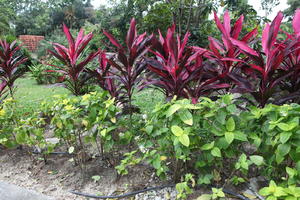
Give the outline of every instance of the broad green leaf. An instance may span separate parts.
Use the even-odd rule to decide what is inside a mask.
[[[285,143],[288,141],[292,134],[291,132],[284,132],[280,133],[280,142],[284,144]]]
[[[100,131],[100,135],[103,137],[105,137],[107,133],[107,129],[104,129]]]
[[[227,105],[226,110],[229,111],[231,113],[235,113],[237,110],[236,105],[232,104],[228,106]]]
[[[276,156],[276,160],[277,164],[280,164],[284,159],[283,155],[282,157],[277,151]]]
[[[287,155],[289,153],[291,148],[290,144],[282,144],[278,145],[278,146],[277,150],[280,155],[283,156]]]
[[[56,124],[56,126],[60,129],[62,129],[63,126],[61,121],[58,121]]]
[[[278,186],[277,186],[275,190],[274,195],[276,197],[282,197],[287,195],[283,188]]]
[[[216,147],[217,146],[221,149],[227,149],[230,144],[228,143],[225,137],[222,137],[218,139],[216,143]]]
[[[24,144],[28,141],[26,141],[28,137],[26,133],[27,132],[18,132],[16,135],[16,142],[19,144]]]
[[[228,105],[231,104],[232,98],[232,96],[227,94],[228,95],[224,95],[222,98],[222,102],[223,102]]]
[[[187,134],[184,134],[180,136],[179,135],[178,139],[180,142],[181,143],[185,146],[188,147],[190,143],[190,142],[189,138]]]
[[[179,105],[181,104],[175,104],[171,106],[170,106],[168,110],[166,112],[166,117],[170,117],[172,115],[183,106]]]
[[[240,131],[235,131],[234,134],[234,139],[246,142],[248,141],[247,135]]]
[[[148,134],[151,134],[153,130],[153,126],[151,125],[150,125],[146,127],[145,130]]]
[[[233,118],[231,117],[227,120],[226,125],[226,129],[231,132],[235,130],[235,122]]]
[[[223,157],[221,156],[221,152],[220,149],[218,147],[215,147],[211,150],[211,154],[215,157]]]
[[[200,196],[196,199],[199,200],[211,200],[212,196],[211,194],[204,194]]]
[[[193,117],[190,111],[188,110],[184,110],[180,112],[179,111],[179,116],[182,121],[186,124],[192,126],[193,124]]]
[[[289,167],[286,167],[286,171],[290,178],[293,178],[296,174],[297,176],[297,170],[294,169]]]
[[[225,121],[226,117],[226,112],[222,111],[219,111],[216,116],[217,121],[224,125],[226,120]]]
[[[69,146],[68,153],[71,154],[74,152],[75,149],[72,145],[70,148]]]
[[[234,133],[232,132],[225,132],[225,138],[229,145],[230,144],[231,144],[234,139]]]
[[[201,147],[202,150],[209,150],[213,148],[214,146],[214,142],[215,144],[214,140],[213,142],[206,144]]]
[[[297,125],[296,123],[286,124],[288,123],[278,123],[277,125],[281,130],[285,131],[289,131],[295,128]]]
[[[260,188],[259,194],[263,196],[267,196],[271,194],[271,191],[269,187],[265,187],[261,189]]]
[[[252,156],[250,156],[250,160],[256,165],[259,166],[263,164],[264,162],[264,158],[262,156],[254,155]]]
[[[172,126],[171,129],[172,133],[176,136],[179,137],[179,136],[183,135],[184,132],[181,127],[174,125],[176,126]]]

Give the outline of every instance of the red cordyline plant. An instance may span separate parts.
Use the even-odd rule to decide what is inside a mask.
[[[294,16],[292,23],[293,27],[293,33],[289,33],[283,32],[285,33],[287,37],[285,41],[281,44],[284,54],[283,68],[287,71],[291,71],[292,72],[291,76],[284,80],[281,85],[283,90],[289,91],[289,95],[286,97],[281,99],[282,102],[290,100],[294,100],[300,97],[300,9],[297,9]],[[299,103],[299,99],[298,99],[298,103]]]
[[[250,87],[246,88],[259,104],[260,107],[264,107],[271,99],[276,97],[277,91],[280,85],[286,78],[290,77],[293,72],[286,70],[283,66],[284,57],[289,55],[285,55],[283,48],[284,46],[282,41],[277,40],[278,33],[280,28],[281,22],[283,18],[283,14],[279,12],[271,24],[267,24],[264,29],[262,35],[262,48],[263,52],[255,51],[248,46],[244,43],[237,42],[234,38],[231,38],[232,43],[235,45],[248,56],[249,60],[248,65],[244,65],[242,69],[244,73],[254,77],[257,82],[258,80],[258,89],[252,89],[256,87]],[[248,84],[251,85],[250,82],[249,80]]]
[[[0,103],[5,99],[6,95],[5,96],[6,90],[6,88],[7,84],[5,80],[3,80],[0,84]]]
[[[18,46],[16,41],[11,42],[13,43],[8,43],[8,42],[4,40],[0,40],[0,79],[4,80],[1,84],[4,88],[4,85],[8,87],[11,97],[13,97],[14,87],[14,83],[16,79],[23,75],[24,71],[19,68],[19,66],[27,61],[27,58],[20,54],[20,47]]]
[[[97,82],[97,83],[103,90],[108,91],[110,95],[118,101],[118,100],[120,93],[119,94],[120,87],[117,87],[116,82],[116,80],[112,77],[113,75],[109,70],[108,59],[106,53],[103,51],[99,51],[99,55],[98,59],[99,63],[99,67],[94,70],[87,69],[87,70],[92,76],[96,78]]]
[[[111,34],[105,31],[103,32],[114,46],[116,50],[113,56],[107,59],[110,68],[110,72],[112,75],[108,78],[113,78],[118,81],[118,87],[120,87],[119,94],[118,98],[120,102],[127,103],[129,109],[129,113],[132,114],[132,97],[134,90],[140,83],[142,79],[142,74],[146,67],[145,63],[143,61],[143,56],[147,53],[148,49],[146,48],[151,42],[151,37],[146,37],[146,33],[139,35],[137,32],[136,23],[135,19],[132,19],[130,25],[125,42],[126,42],[126,46],[122,46]]]
[[[197,102],[200,96],[208,95],[213,90],[229,87],[229,84],[220,83],[218,75],[215,70],[203,64],[202,55],[205,51],[198,50],[196,54],[191,48],[187,46],[188,39],[190,34],[187,32],[182,40],[180,40],[180,36],[175,37],[175,25],[168,29],[165,39],[159,30],[159,41],[154,37],[151,51],[157,58],[146,58],[146,62],[150,71],[152,72],[153,76],[148,78],[149,79],[145,82],[145,86],[153,86],[162,90],[168,99],[176,96],[179,98],[191,98],[193,103]]]
[[[84,93],[83,88],[88,78],[83,76],[83,72],[89,62],[90,62],[97,56],[99,52],[94,52],[90,53],[84,58],[82,58],[83,52],[94,35],[91,33],[84,35],[84,30],[82,29],[80,30],[75,41],[69,30],[67,26],[63,23],[63,30],[66,37],[68,41],[69,47],[66,47],[62,45],[57,43],[53,43],[53,47],[55,51],[48,50],[51,54],[59,60],[62,64],[61,66],[51,65],[57,69],[52,71],[61,73],[67,78],[67,82],[66,87],[75,95],[80,95]]]
[[[259,55],[247,45],[250,44],[254,41],[254,39],[257,34],[257,27],[243,36],[240,35],[242,30],[244,18],[242,14],[232,27],[231,24],[230,13],[226,10],[223,17],[223,24],[215,12],[214,13],[214,19],[217,26],[222,35],[221,34],[222,41],[217,40],[216,38],[210,37],[208,38],[209,42],[209,46],[207,50],[199,47],[193,47],[197,51],[205,51],[204,55],[218,71],[219,75],[225,82],[229,83],[234,82],[236,87],[233,91],[238,89],[239,91],[248,89],[249,84],[246,83],[240,72],[240,67],[245,63],[240,62],[242,53],[236,45],[237,44],[244,47],[244,49],[254,55]]]

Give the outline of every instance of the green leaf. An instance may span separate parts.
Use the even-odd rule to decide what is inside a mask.
[[[260,166],[264,163],[264,158],[262,156],[254,155],[249,157],[251,158],[250,159],[255,165]]]
[[[166,112],[166,117],[170,117],[172,115],[183,106],[179,105],[181,104],[175,104],[171,106],[170,106],[168,110]]]
[[[151,134],[153,130],[153,126],[151,125],[150,125],[146,127],[145,130],[148,134]]]
[[[234,139],[246,142],[248,141],[247,135],[240,131],[235,131],[234,134]]]
[[[285,143],[288,141],[292,134],[291,132],[284,132],[280,133],[280,142],[284,144]]]
[[[72,145],[70,148],[69,146],[68,153],[71,154],[74,152],[75,149]]]
[[[218,112],[216,116],[216,120],[222,124],[223,126],[225,124],[226,118],[226,112],[225,112],[221,110],[219,111]]]
[[[263,196],[267,196],[271,194],[270,188],[269,187],[266,187],[262,188],[259,192],[259,194]]]
[[[179,136],[183,135],[184,132],[181,127],[174,125],[176,126],[172,126],[171,129],[172,133],[176,136],[179,137]]]
[[[190,142],[189,138],[187,134],[184,134],[180,136],[179,135],[178,139],[184,146],[188,147],[190,143]]]
[[[282,157],[277,151],[276,156],[276,160],[277,164],[280,164],[284,159],[283,155]]]
[[[223,157],[221,156],[221,152],[220,149],[218,147],[215,147],[211,150],[211,154],[215,157]]]
[[[226,125],[226,129],[231,132],[235,130],[235,122],[233,118],[231,117],[227,120]]]
[[[222,98],[222,101],[226,104],[228,105],[231,104],[232,98],[232,96],[227,94],[226,96],[225,94]]]
[[[282,144],[278,145],[278,146],[277,150],[279,154],[279,155],[283,156],[287,155],[290,151],[291,147],[290,144]]]
[[[229,111],[231,113],[235,113],[237,110],[236,105],[232,104],[228,106],[227,105],[226,110]]]
[[[21,131],[23,132],[18,132],[16,135],[16,142],[19,144],[25,144],[27,139],[27,135],[26,132],[25,132]]]
[[[281,130],[285,131],[289,131],[295,128],[297,125],[296,123],[286,124],[288,123],[278,123],[277,125]]]
[[[296,174],[297,176],[297,170],[294,169],[289,167],[286,167],[286,171],[290,178],[293,178]]]
[[[210,194],[204,194],[200,196],[196,199],[199,200],[211,200],[212,199],[212,195]]]
[[[98,182],[101,178],[100,176],[96,175],[91,177],[94,181],[94,182]]]
[[[202,150],[209,150],[213,148],[214,146],[214,142],[215,144],[214,140],[213,142],[206,144],[201,147]]]
[[[232,132],[225,132],[225,138],[229,145],[230,144],[231,144],[234,139],[234,133]]]
[[[193,117],[190,111],[188,110],[184,110],[180,112],[179,111],[179,116],[182,121],[186,124],[192,126],[193,124]]]

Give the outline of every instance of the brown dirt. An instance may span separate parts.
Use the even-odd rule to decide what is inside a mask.
[[[53,197],[58,200],[85,200],[85,198],[74,195],[69,192],[71,190],[100,195],[113,195],[144,188],[149,183],[150,177],[153,172],[146,166],[137,166],[130,170],[130,176],[124,176],[117,180],[117,174],[113,167],[108,167],[107,163],[99,158],[92,159],[85,164],[85,168],[83,171],[79,166],[75,166],[74,163],[69,161],[70,157],[66,155],[51,155],[48,159],[47,165],[41,158],[41,155],[30,155],[24,150],[15,149],[11,150],[0,150],[0,180],[42,193],[49,196]],[[91,177],[95,175],[102,177],[98,182],[94,182]]]

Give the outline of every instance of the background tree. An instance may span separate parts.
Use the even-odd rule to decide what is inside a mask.
[[[300,8],[300,1],[298,0],[287,0],[287,3],[289,7],[284,11],[284,14],[290,17],[292,17],[294,14],[296,9]]]
[[[261,6],[262,8],[265,12],[265,17],[267,17],[272,11],[272,10],[275,6],[279,5],[280,1],[281,0],[261,0]]]
[[[9,2],[9,0],[0,0],[0,36],[13,33],[13,31],[11,27],[11,23],[12,21],[15,17],[15,13],[11,6],[11,5]]]

